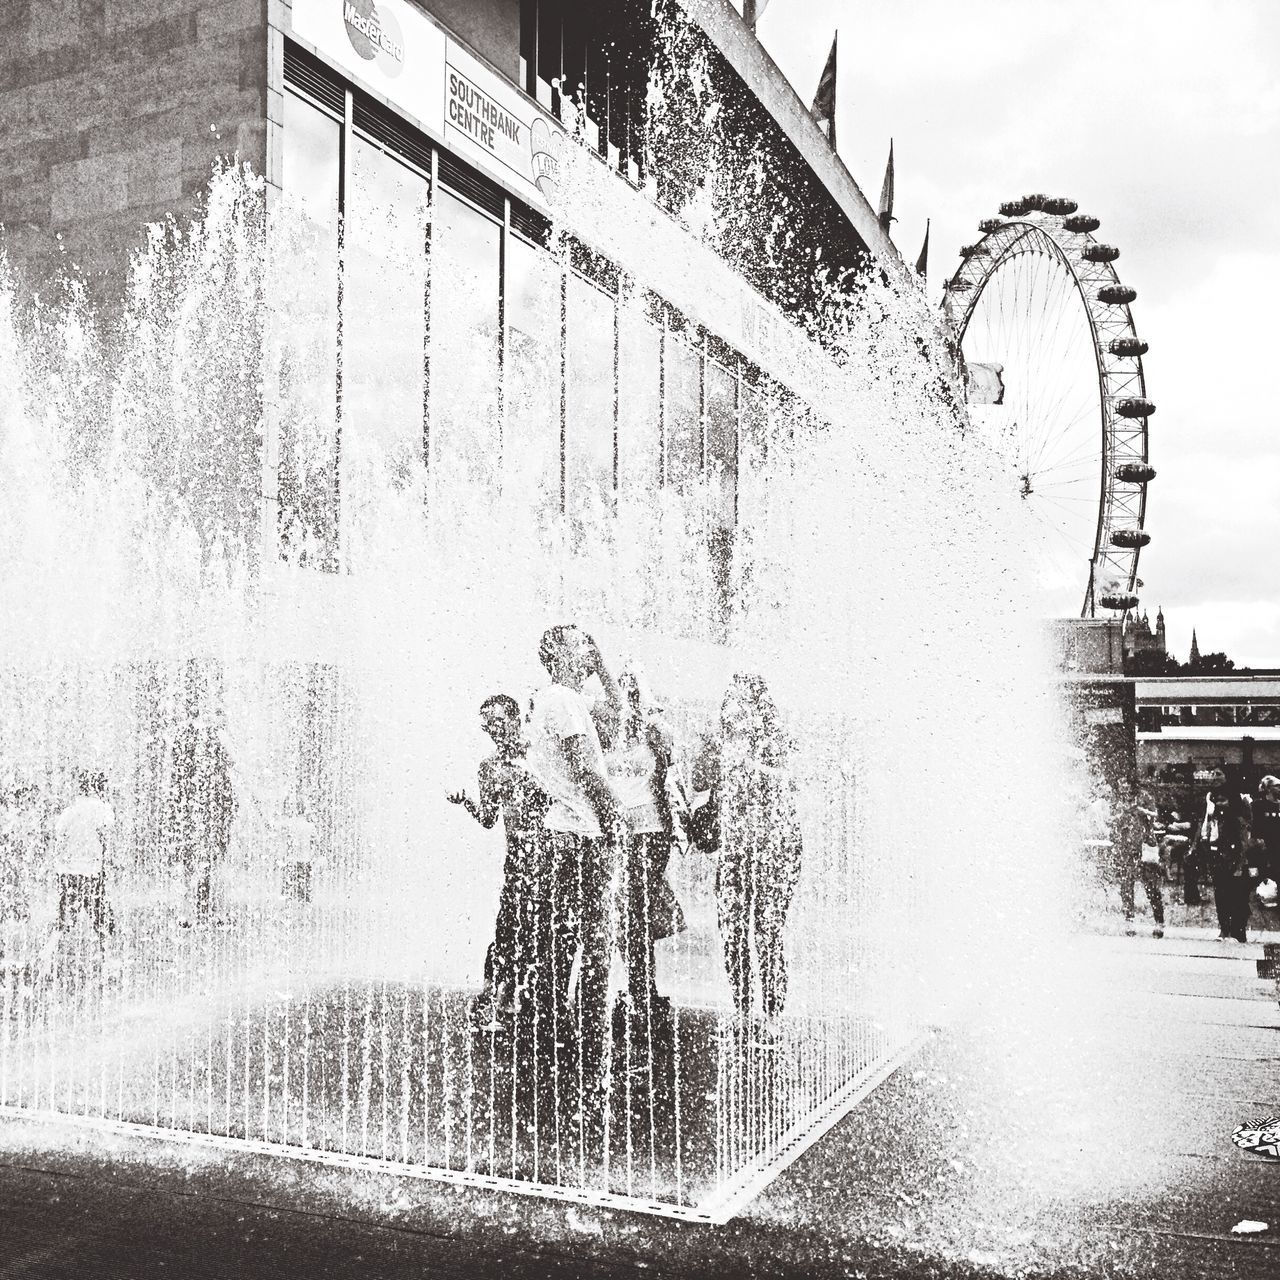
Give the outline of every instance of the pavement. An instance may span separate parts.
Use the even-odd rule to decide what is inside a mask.
[[[1280,941],[1274,929],[1247,945],[1216,940],[1216,929],[1179,907],[1163,940],[1151,937],[1149,919],[1129,938],[1116,920],[1100,921],[1062,943],[1048,963],[1033,960],[1009,987],[942,1030],[726,1226],[700,1225],[542,1199],[363,1174],[287,1160],[15,1119],[0,1125],[0,1277],[457,1277],[1112,1276],[1269,1278],[1280,1276],[1280,1164],[1240,1152],[1231,1131],[1248,1119],[1280,1113],[1280,1015],[1276,984],[1255,974],[1263,940]]]

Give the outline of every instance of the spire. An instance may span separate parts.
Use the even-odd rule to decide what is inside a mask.
[[[930,221],[927,217],[926,224],[926,229],[921,250],[915,265],[916,273],[923,277],[927,278],[927,271],[930,225]]]
[[[893,220],[894,186],[894,163],[893,142],[891,138],[889,153],[880,199],[878,216],[881,227],[888,234]]]
[[[831,49],[817,88],[811,109],[811,114],[815,121],[826,133],[832,149],[836,150],[836,92],[838,31],[833,38]]]
[[[1193,632],[1189,657],[1189,663],[1194,664],[1198,663],[1201,657],[1198,645],[1197,637],[1195,628],[1193,626]]]

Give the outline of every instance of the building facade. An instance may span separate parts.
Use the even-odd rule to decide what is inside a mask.
[[[777,502],[759,476],[785,481],[787,450],[822,420],[813,378],[824,335],[807,326],[824,287],[852,274],[904,272],[870,206],[736,11],[722,0],[569,4],[540,0],[108,0],[49,15],[21,4],[0,47],[0,221],[17,276],[38,293],[67,266],[109,310],[150,221],[194,214],[219,159],[235,155],[263,184],[270,262],[258,384],[233,368],[248,419],[260,394],[264,572],[237,646],[171,653],[76,675],[139,803],[129,815],[140,881],[164,881],[173,857],[156,815],[172,804],[173,743],[191,718],[240,747],[239,775],[292,794],[265,836],[247,787],[224,856],[237,864],[243,927],[221,941],[217,990],[181,1004],[200,1034],[138,1038],[137,1055],[72,1054],[53,1072],[38,1007],[6,1042],[5,1104],[154,1126],[371,1167],[721,1221],[868,1085],[917,1030],[898,997],[918,951],[895,925],[869,963],[870,913],[911,904],[915,870],[859,851],[855,716],[831,696],[849,629],[775,637],[767,600],[743,654],[726,651],[728,600],[767,586],[825,624],[831,584],[813,581],[813,556],[787,539],[798,501]],[[674,1007],[668,1034],[620,1037],[611,1109],[612,1161],[587,1162],[570,1066],[546,1081],[536,1071],[564,1047],[555,1036],[532,1053],[477,1036],[467,1013],[494,913],[479,888],[490,836],[452,822],[442,781],[469,759],[476,701],[495,687],[530,688],[541,626],[582,616],[599,619],[663,680],[664,709],[691,743],[714,721],[729,672],[781,651],[771,678],[796,747],[800,822],[809,838],[789,917],[796,937],[782,1072],[770,1048],[717,1034],[726,1005],[712,866],[690,857],[680,887],[690,927],[672,942],[660,985]],[[282,914],[274,890],[281,829],[296,843],[302,820],[315,827],[315,899]],[[73,700],[51,692],[25,700],[47,778],[80,725],[46,728]],[[139,967],[136,990],[162,1006],[186,962]],[[175,449],[168,378],[160,378],[156,455]],[[141,909],[121,923],[148,940],[135,954],[169,954]],[[107,999],[96,1014],[105,1052],[120,1041]],[[715,196],[721,220],[696,227],[690,209]],[[218,415],[216,384],[182,426]],[[205,769],[230,787],[227,749]]]

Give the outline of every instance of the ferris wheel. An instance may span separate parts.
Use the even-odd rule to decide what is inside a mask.
[[[1137,605],[1139,553],[1151,538],[1144,528],[1148,483],[1156,476],[1148,458],[1148,421],[1156,407],[1147,399],[1142,357],[1149,347],[1136,336],[1131,307],[1137,291],[1121,282],[1113,266],[1120,250],[1093,238],[1100,220],[1078,212],[1075,201],[1036,194],[1000,205],[1000,216],[980,222],[981,240],[961,249],[961,265],[945,287],[944,302],[965,366],[971,416],[977,428],[988,433],[1008,462],[1010,483],[1025,502],[1039,536],[1043,602],[1055,613],[1079,608],[1081,617],[1093,617],[1098,608],[1124,612]]]

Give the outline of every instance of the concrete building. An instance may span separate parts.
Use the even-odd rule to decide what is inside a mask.
[[[1258,673],[1221,676],[1185,676],[1135,681],[1137,713],[1137,759],[1140,778],[1174,791],[1202,788],[1213,768],[1223,768],[1244,791],[1254,791],[1261,775],[1280,772],[1280,674]]]

